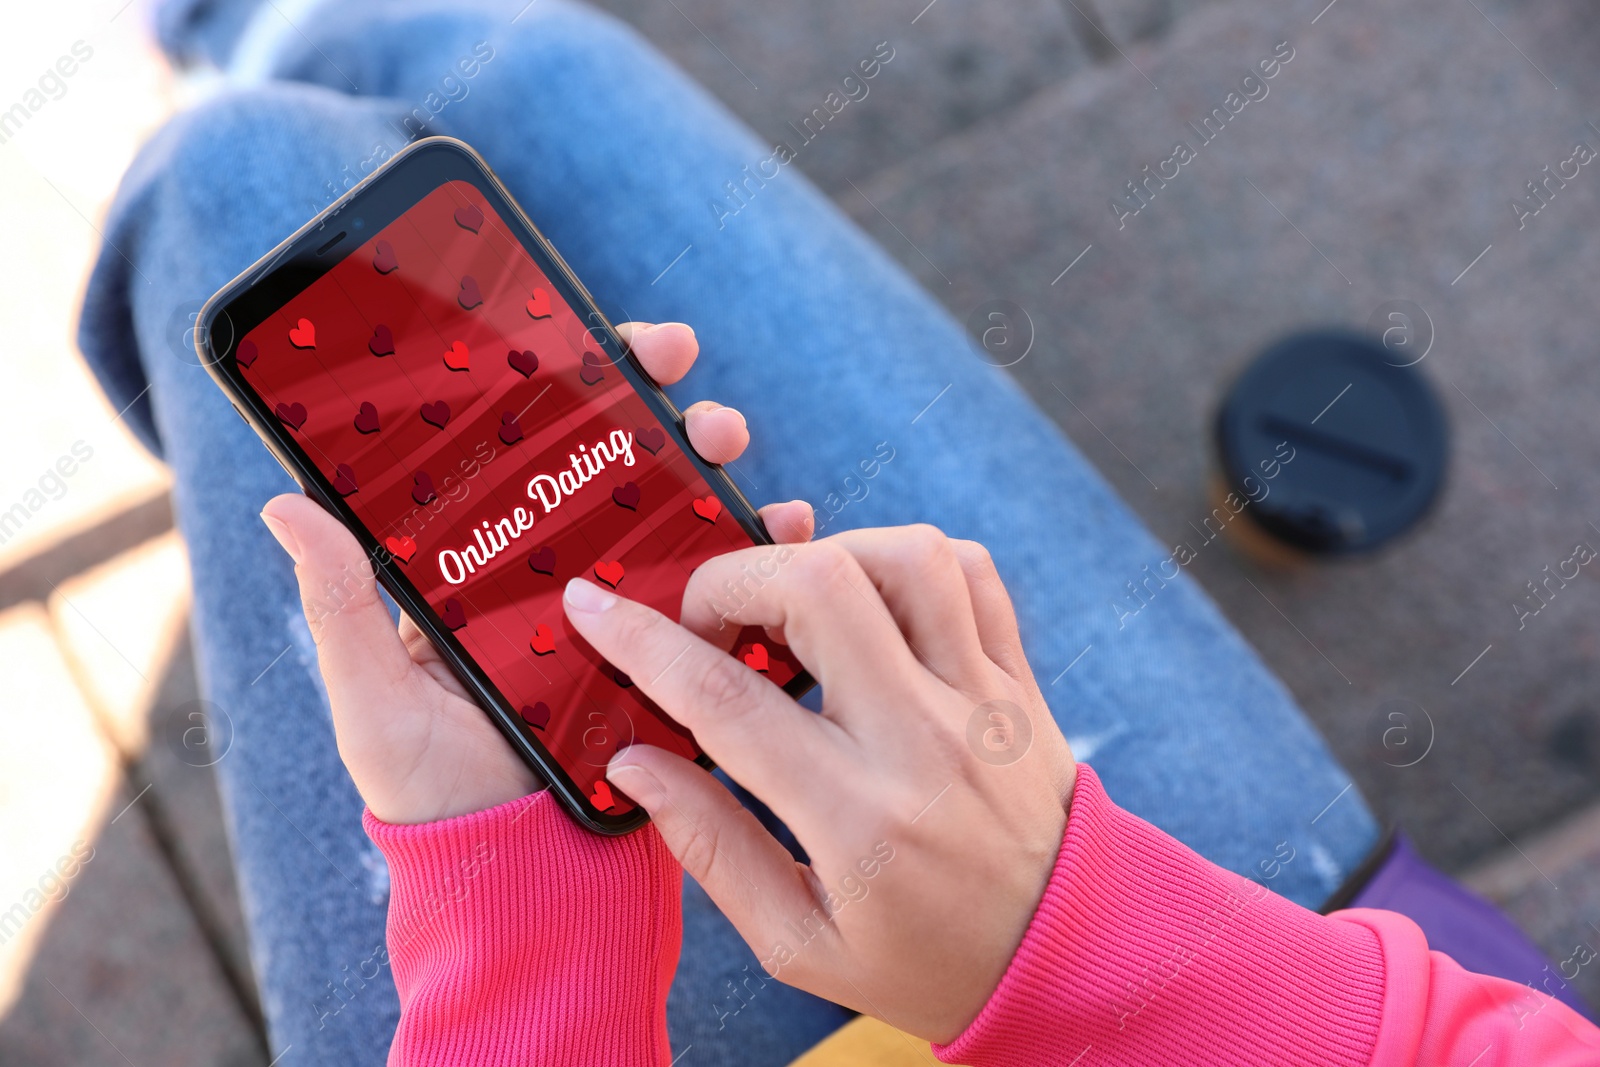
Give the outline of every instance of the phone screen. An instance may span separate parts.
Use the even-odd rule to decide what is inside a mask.
[[[677,618],[690,573],[710,557],[756,543],[662,423],[478,187],[456,179],[438,185],[244,335],[234,349],[239,375],[282,424],[500,694],[529,736],[545,749],[597,811],[616,816],[633,808],[602,776],[617,748],[641,741],[696,759],[694,739],[582,640],[566,621],[561,596],[566,580],[580,575]],[[746,628],[732,646],[733,655],[781,686],[797,676],[799,663],[760,628]]]

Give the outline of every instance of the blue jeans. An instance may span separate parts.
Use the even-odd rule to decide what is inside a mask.
[[[217,766],[274,1053],[293,1046],[283,1064],[381,1064],[398,1007],[382,953],[388,872],[359,827],[360,801],[341,765],[289,562],[255,516],[267,497],[295,488],[197,364],[185,325],[204,300],[430,119],[430,130],[456,134],[478,148],[615,319],[684,320],[696,326],[704,354],[677,402],[712,396],[748,413],[755,441],[732,473],[757,503],[799,497],[817,504],[821,531],[925,521],[989,546],[1014,598],[1029,656],[1060,726],[1119,802],[1225,867],[1257,875],[1285,841],[1295,850],[1270,887],[1309,907],[1320,905],[1378,841],[1373,815],[1282,686],[1188,576],[1151,580],[1143,568],[1170,556],[1006,374],[979,359],[962,328],[792,167],[745,189],[745,207],[730,217],[709,207],[773,152],[622,24],[562,0],[540,0],[512,22],[524,0],[365,0],[324,6],[270,57],[271,80],[225,92],[174,120],[143,151],[122,184],[86,300],[80,343],[117,408],[136,400],[125,417],[174,470],[177,519],[189,545],[195,581],[194,632],[203,686],[234,729],[232,748]],[[687,884],[683,958],[669,1001],[670,1036],[683,1065],[784,1064],[847,1020],[844,1010],[773,982],[761,987],[755,958],[693,883]],[[494,51],[471,78],[441,79],[482,40]],[[894,454],[869,481],[856,465],[883,444]],[[1126,583],[1140,584],[1149,606],[1129,616]],[[186,24],[167,21],[168,45]]]

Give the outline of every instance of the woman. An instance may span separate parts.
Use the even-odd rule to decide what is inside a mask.
[[[790,167],[732,220],[714,218],[705,205],[770,150],[618,23],[567,3],[169,3],[162,9],[163,40],[180,57],[223,61],[243,81],[163,129],[129,170],[111,217],[82,318],[81,344],[119,410],[173,467],[179,518],[194,568],[196,644],[209,698],[233,719],[235,746],[218,767],[274,1049],[292,1049],[285,1063],[376,1063],[398,1027],[389,956],[402,983],[441,976],[413,970],[437,924],[410,920],[406,896],[432,870],[397,858],[418,836],[394,828],[416,820],[468,814],[518,794],[520,769],[485,740],[478,746],[484,777],[500,791],[397,808],[372,769],[395,756],[387,729],[430,720],[455,697],[436,686],[407,703],[339,684],[343,663],[323,633],[321,672],[290,567],[255,519],[265,501],[293,488],[195,362],[187,327],[201,302],[421,128],[458,134],[481,151],[615,319],[686,319],[695,327],[655,331],[666,344],[633,341],[652,373],[675,382],[702,348],[695,377],[699,393],[738,405],[759,432],[743,456],[744,423],[712,406],[700,409],[696,444],[758,499],[819,501],[822,536],[850,530],[855,541],[822,550],[879,579],[859,554],[904,537],[939,566],[950,593],[937,607],[981,635],[974,639],[1034,734],[1000,781],[1025,782],[1028,817],[994,815],[1029,862],[977,869],[1005,904],[948,957],[895,956],[916,972],[973,971],[957,991],[922,990],[906,1004],[847,956],[785,944],[797,958],[782,963],[658,797],[658,828],[615,843],[565,837],[559,855],[630,856],[651,894],[596,898],[630,920],[610,931],[658,941],[645,976],[655,985],[618,1008],[619,1025],[654,1019],[655,997],[671,972],[666,1034],[680,1063],[785,1064],[851,1020],[851,1010],[767,976],[800,983],[922,1036],[945,1040],[1009,965],[1072,839],[1072,812],[1104,811],[1097,784],[1166,834],[1223,869],[1254,878],[1273,898],[1228,889],[1185,928],[1208,944],[1252,930],[1283,898],[1309,909],[1383,886],[1386,906],[1405,911],[1416,871],[1392,850],[1346,775],[1286,694],[1193,583],[1180,579],[1134,625],[1119,629],[1106,606],[1163,551],[1005,375],[975,359],[959,327]],[[904,843],[846,842],[835,855],[736,751],[713,753],[774,809],[733,785],[750,817],[734,814],[706,783],[648,766],[677,804],[721,804],[771,872],[780,868],[752,825],[797,854],[877,862],[874,878],[818,868],[841,926],[896,901],[901,872],[920,872],[917,885],[962,869],[948,851],[923,865]],[[1016,651],[991,657],[967,568],[977,550],[868,529],[930,521],[951,537],[986,544],[1014,602],[1022,650],[1047,682],[1034,691]],[[564,922],[590,868],[550,872],[545,838],[456,864],[441,899],[491,901],[488,887],[556,873],[549,905]],[[1207,954],[1171,955],[1191,938],[1129,971],[1117,1020],[1132,1033],[1204,1037],[1210,1029],[1171,1027],[1177,983],[1194,979]],[[1560,1019],[1538,960],[1503,922],[1481,916],[1472,944],[1502,946],[1478,965],[1533,985],[1517,993],[1548,1006],[1528,1026]],[[985,856],[995,825],[954,786],[924,813],[896,811],[909,839],[942,817],[968,821],[936,832],[967,863]],[[304,502],[277,501],[304,577],[350,548]],[[913,786],[894,743],[842,763],[826,790]],[[895,629],[875,641],[926,687],[948,674],[880,592]],[[544,947],[575,967],[638,957],[597,954],[603,932],[525,916],[521,928],[570,935]],[[437,1002],[410,987],[402,1049],[442,1059],[461,1034],[516,1035],[521,1027],[473,1029],[410,1046],[419,1004],[437,1021]],[[362,656],[396,656],[373,611],[360,620]],[[680,913],[663,839],[709,882],[683,881]],[[803,505],[768,517],[791,541],[809,532]],[[543,801],[516,826],[570,831]],[[1226,1013],[1251,1040],[1265,1040],[1243,1006]],[[586,1016],[583,1034],[609,1040],[612,1016]],[[487,1012],[498,986],[453,1007]],[[683,945],[675,973],[668,967],[675,916]],[[385,940],[392,874],[400,919]],[[1058,721],[1094,773],[1072,764]],[[1223,877],[1206,864],[1182,869],[1199,882]],[[375,849],[358,825],[365,796]],[[1284,990],[1300,988],[1295,973],[1274,972]]]

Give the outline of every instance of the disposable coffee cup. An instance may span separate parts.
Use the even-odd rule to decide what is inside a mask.
[[[1215,425],[1218,466],[1212,497],[1241,508],[1230,526],[1234,545],[1265,562],[1290,563],[1375,552],[1414,528],[1432,508],[1444,483],[1448,450],[1447,420],[1435,390],[1415,365],[1403,365],[1379,340],[1349,331],[1331,329],[1298,333],[1272,344],[1244,370],[1221,403]]]

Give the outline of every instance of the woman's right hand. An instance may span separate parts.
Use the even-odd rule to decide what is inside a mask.
[[[753,547],[716,558],[699,567],[686,589],[681,623],[578,578],[566,588],[567,616],[590,643],[693,734],[714,760],[786,821],[812,860],[802,866],[703,768],[663,750],[635,744],[613,758],[608,778],[649,811],[669,847],[779,979],[934,1041],[949,1042],[967,1027],[989,999],[1022,939],[1057,860],[1076,766],[1026,662],[1009,598],[985,549],[924,526],[846,532],[812,544]],[[725,652],[741,626],[756,624],[787,644],[823,687],[823,714],[813,714]],[[759,588],[741,604],[719,604],[730,588],[750,589],[753,576]]]

